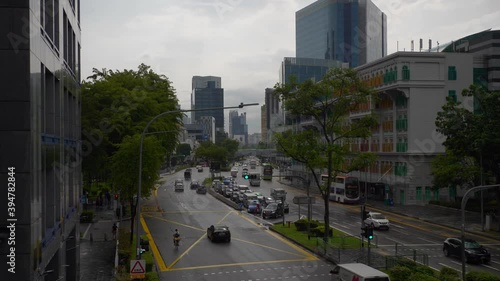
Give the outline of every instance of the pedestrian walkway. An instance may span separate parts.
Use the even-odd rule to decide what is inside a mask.
[[[116,222],[115,211],[106,208],[96,209],[94,207],[94,218],[93,223],[82,223],[80,226],[80,232],[82,233],[82,237],[80,241],[80,280],[87,280],[102,281],[115,280],[114,275],[115,263],[116,241],[112,239],[112,227],[114,222]]]

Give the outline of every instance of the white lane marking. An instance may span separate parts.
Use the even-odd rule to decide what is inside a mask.
[[[405,231],[403,231],[396,229],[392,229],[392,231],[400,233],[405,235],[409,235],[409,233]]]
[[[404,243],[400,241],[387,237],[384,237],[385,239],[395,242],[399,244],[404,245]]]
[[[391,227],[395,227],[403,229],[405,229],[405,227],[401,226],[400,226],[396,224],[391,223],[390,226]]]
[[[500,262],[495,261],[491,260],[490,262],[497,264],[500,264]]]
[[[483,264],[483,266],[493,270],[498,271],[500,272],[500,269],[496,268]]]
[[[346,229],[348,229],[350,228],[344,225],[339,223],[334,222],[332,223]]]
[[[462,266],[462,263],[455,261],[451,260],[449,261],[460,266]],[[467,269],[467,264],[466,267]]]
[[[92,223],[90,224],[89,225],[84,233],[82,238],[84,239],[86,236],[89,230],[92,225]]]
[[[443,263],[438,263],[438,264],[443,266],[449,268],[453,269],[457,271],[461,274],[462,273],[461,269],[457,269],[451,266],[447,265]]]
[[[429,240],[422,238],[419,237],[418,239],[428,242],[432,243],[436,243],[436,245],[441,245],[439,244],[438,243],[438,242],[430,240]]]

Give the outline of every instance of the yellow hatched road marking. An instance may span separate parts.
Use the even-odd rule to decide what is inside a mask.
[[[147,235],[149,242],[150,245],[156,260],[161,271],[165,271],[167,268],[165,263],[161,256],[161,255],[155,243],[147,225],[141,214],[140,220],[142,226]]]
[[[318,259],[310,259],[306,258],[304,259],[300,259],[280,260],[265,261],[245,262],[238,263],[224,264],[210,265],[200,266],[188,267],[178,268],[174,268],[167,270],[170,271],[191,270],[198,269],[211,268],[220,267],[241,266],[246,265],[267,264],[275,263],[292,262],[298,262],[316,260]]]

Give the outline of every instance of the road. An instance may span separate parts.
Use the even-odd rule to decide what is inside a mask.
[[[151,249],[157,257],[161,280],[279,280],[283,279],[294,280],[330,280],[331,276],[329,272],[332,266],[273,232],[268,229],[264,221],[258,217],[234,210],[210,195],[202,195],[189,188],[189,181],[185,182],[185,192],[174,192],[173,185],[175,178],[182,177],[181,172],[167,177],[167,182],[158,189],[156,197],[157,203],[161,210],[143,210],[142,227],[151,235],[150,244]],[[207,239],[206,230],[211,224],[224,224],[230,227],[232,238],[230,243],[213,243]],[[176,249],[173,245],[172,240],[173,231],[178,228],[182,238],[180,247]],[[201,173],[194,171],[193,177],[201,180],[208,176],[208,170]]]
[[[281,223],[283,218],[263,220],[259,217],[248,214],[240,214],[209,195],[198,195],[187,186],[184,193],[174,193],[171,184],[174,178],[183,176],[179,173],[169,177],[167,184],[158,190],[158,202],[164,212],[160,214],[146,215],[145,218],[161,254],[165,261],[165,266],[162,270],[162,276],[172,276],[205,280],[227,280],[243,280],[253,280],[260,278],[284,277],[284,271],[289,278],[299,278],[306,275],[310,277],[315,275],[322,280],[327,276],[330,265],[298,250],[290,244],[277,237],[265,227],[267,221],[271,223]],[[406,216],[390,213],[384,213],[391,222],[391,229],[387,231],[376,230],[374,242],[378,247],[372,251],[385,255],[404,255],[411,258],[415,255],[419,261],[426,255],[430,266],[438,270],[443,267],[450,267],[461,272],[461,261],[457,258],[443,256],[442,243],[446,237],[459,236],[458,230],[426,222]],[[330,225],[352,236],[359,236],[361,224],[359,205],[346,205],[330,202]],[[290,204],[290,212],[284,220],[292,221],[307,213],[306,205],[300,207],[291,203],[293,196],[305,196],[304,190],[280,184],[277,177],[270,181],[261,181],[261,187],[251,187],[255,190],[269,196],[271,187],[283,187],[288,191],[287,200]],[[468,234],[489,249],[492,255],[492,262],[488,265],[467,264],[467,271],[484,271],[500,275],[500,241]],[[229,226],[234,237],[230,244],[211,244],[206,237],[206,229],[210,224],[222,222]],[[169,237],[176,226],[184,233],[182,246],[177,252],[173,249]],[[312,207],[313,219],[323,220],[323,203],[318,196]],[[193,172],[193,177],[202,180],[209,175],[206,168],[202,173]],[[249,184],[239,174],[237,179],[239,184]],[[216,259],[210,251],[219,251]],[[311,187],[311,194],[317,196],[317,192]],[[353,262],[351,259],[340,262]],[[229,172],[222,174],[229,176]]]

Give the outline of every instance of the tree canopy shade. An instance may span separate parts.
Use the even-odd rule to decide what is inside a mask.
[[[444,144],[447,151],[446,155],[438,157],[434,160],[432,166],[433,180],[435,185],[442,186],[456,185],[461,186],[465,185],[472,186],[480,184],[480,167],[482,166],[484,175],[493,176],[498,184],[500,176],[499,166],[500,160],[500,116],[500,92],[487,92],[484,88],[477,85],[472,85],[462,92],[462,96],[474,101],[475,111],[466,109],[461,102],[448,98],[446,103],[438,114],[436,121],[437,131],[446,137]],[[464,166],[456,167],[457,163]]]
[[[82,84],[82,135],[83,143],[82,148],[84,157],[83,166],[83,172],[86,183],[96,179],[108,180],[111,173],[110,168],[110,158],[117,149],[117,145],[121,144],[125,137],[140,134],[148,122],[155,116],[163,112],[177,110],[178,102],[175,91],[167,77],[154,73],[149,66],[142,64],[135,70],[128,70],[118,71],[93,69],[93,75],[88,77]],[[177,137],[179,129],[182,124],[182,113],[174,113],[162,117],[155,121],[149,129],[147,133],[162,132],[154,135],[160,142],[166,153],[173,151],[177,144]]]
[[[371,135],[371,128],[377,124],[375,116],[369,111],[358,115],[357,119],[350,119],[350,112],[358,109],[360,105],[375,102],[376,97],[372,89],[362,82],[354,70],[337,68],[328,72],[322,81],[316,83],[310,80],[297,84],[294,80],[284,85],[276,84],[274,93],[280,97],[287,113],[297,118],[309,118],[313,120],[308,125],[294,131],[290,130],[282,133],[274,134],[274,140],[279,150],[289,157],[303,164],[311,173],[324,201],[325,213],[324,219],[325,225],[329,225],[329,203],[331,180],[340,174],[345,174],[368,166],[377,158],[374,154],[367,152],[354,152],[350,150],[350,143],[357,139],[364,139]],[[326,185],[322,185],[320,176],[323,169],[327,170],[329,177]],[[325,231],[325,239],[328,238],[328,231]]]

